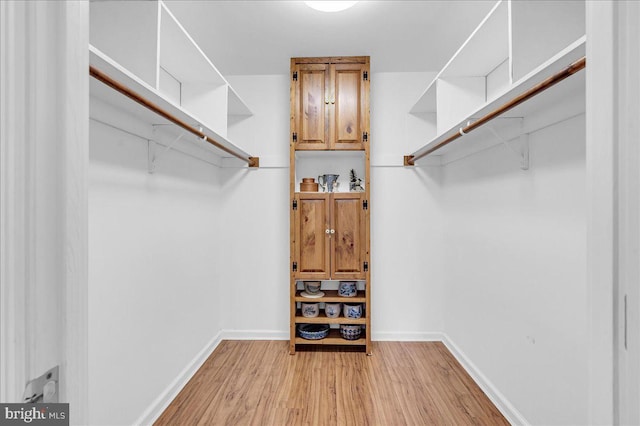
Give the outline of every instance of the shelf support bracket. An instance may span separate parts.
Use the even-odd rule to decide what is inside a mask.
[[[516,150],[509,142],[509,141],[500,135],[491,124],[485,125],[489,131],[507,147],[510,152],[516,156],[519,161],[521,170],[529,170],[529,134],[521,132],[519,138],[520,145],[521,147],[521,151]]]
[[[156,138],[156,124],[153,127],[153,138],[148,141],[148,173],[152,174],[155,172],[158,160],[163,156],[180,140],[185,134],[183,131],[181,134],[162,150],[158,152],[157,144],[155,140]]]

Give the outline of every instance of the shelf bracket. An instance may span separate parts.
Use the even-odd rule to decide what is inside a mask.
[[[156,137],[156,125],[153,125],[153,138],[148,141],[148,173],[152,174],[155,172],[158,160],[168,152],[185,134],[183,131],[181,134],[162,150],[158,153],[158,146],[159,144],[155,141]]]
[[[492,125],[489,124],[485,126],[489,131],[507,147],[510,152],[516,156],[519,161],[521,170],[528,170],[530,165],[529,158],[529,134],[521,132],[519,137],[520,147],[520,151],[516,150],[510,143],[510,142],[499,134]]]

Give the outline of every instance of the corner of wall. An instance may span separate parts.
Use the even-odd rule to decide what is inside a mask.
[[[223,331],[219,331],[214,337],[194,358],[179,374],[161,394],[147,407],[139,418],[133,423],[136,425],[152,425],[166,409],[209,357],[218,346],[222,340]]]
[[[448,349],[465,370],[478,385],[491,401],[512,425],[521,425],[525,426],[530,424],[525,418],[483,373],[467,356],[451,339],[446,333],[442,333],[442,341]]]

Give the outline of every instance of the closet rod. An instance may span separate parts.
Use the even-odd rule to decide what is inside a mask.
[[[472,123],[463,128],[459,131],[425,151],[419,154],[414,153],[413,155],[405,156],[404,164],[407,166],[413,166],[416,161],[424,157],[445,146],[458,138],[483,125],[529,99],[544,91],[568,77],[578,72],[586,67],[586,57],[583,57],[563,70],[551,76],[530,89]]]
[[[217,148],[232,155],[237,158],[242,160],[248,163],[249,167],[259,167],[259,157],[248,157],[236,152],[231,149],[226,147],[197,129],[193,127],[156,105],[150,101],[124,85],[116,81],[93,66],[89,66],[89,72],[91,76],[150,110],[187,131],[195,135],[199,138],[213,145]]]

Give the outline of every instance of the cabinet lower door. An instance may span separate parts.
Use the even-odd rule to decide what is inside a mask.
[[[366,260],[366,219],[363,204],[363,194],[355,193],[335,193],[332,197],[332,221],[331,246],[332,259],[331,264],[331,273],[332,279],[366,279],[364,264]]]
[[[329,194],[325,193],[296,194],[297,208],[294,212],[294,261],[296,265],[294,272],[294,276],[299,279],[330,279],[330,263],[329,224],[330,205],[329,200]]]

